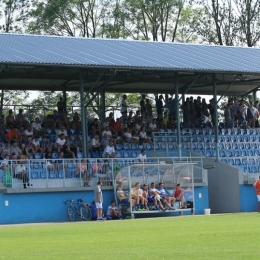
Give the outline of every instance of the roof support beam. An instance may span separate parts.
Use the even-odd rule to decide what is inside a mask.
[[[220,160],[219,159],[219,141],[218,124],[218,119],[217,102],[217,91],[216,80],[216,76],[217,75],[213,74],[213,83],[214,105],[214,120],[215,136],[216,152],[216,161]]]
[[[85,101],[87,97],[91,92],[92,94],[93,89],[95,88],[97,84],[101,79],[104,75],[104,73],[103,73],[100,75],[99,76],[97,79],[86,94],[85,94],[84,99]]]
[[[82,132],[83,151],[83,157],[86,158],[87,158],[87,144],[88,136],[87,129],[88,131],[87,124],[87,116],[86,109],[84,105],[84,100],[85,102],[84,95],[84,86],[83,77],[83,73],[80,69],[79,77],[80,85],[80,96],[81,110]]]
[[[260,86],[258,85],[257,87],[251,90],[244,94],[243,93],[243,97],[250,94],[254,91],[260,90],[259,89]]]
[[[217,105],[218,103],[226,93],[228,90],[233,84],[238,77],[238,75],[237,75],[225,90],[224,92],[220,97],[217,102]]]
[[[174,79],[175,97],[175,104],[176,118],[177,126],[176,124],[177,136],[177,142],[178,156],[181,157],[181,143],[180,128],[180,124],[179,107],[179,103],[178,98],[179,93],[178,84],[178,72],[175,72],[174,75]]]
[[[198,74],[196,78],[190,83],[188,87],[184,92],[183,94],[182,92],[182,96],[184,96],[196,82],[199,78],[203,76],[203,74]],[[179,101],[182,99],[180,98],[178,101]]]
[[[99,87],[96,92],[87,103],[86,105],[85,103],[85,107],[86,107],[90,104],[92,103],[92,102],[100,92],[104,89],[105,89],[105,88],[109,83],[116,75],[116,71],[114,68],[113,73],[108,80]]]

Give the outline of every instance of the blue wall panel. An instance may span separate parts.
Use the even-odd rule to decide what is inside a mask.
[[[64,203],[64,199],[77,199],[81,198],[85,202],[91,203],[93,201],[94,197],[93,191],[78,191],[76,192],[61,192],[39,193],[31,193],[9,194],[0,194],[0,201],[1,205],[0,208],[1,212],[0,217],[0,224],[32,223],[49,222],[59,222],[68,221],[67,211],[67,207]],[[109,191],[103,191],[104,205],[104,212],[106,212],[107,207],[114,198],[113,192]],[[5,206],[5,201],[8,201],[9,206]]]
[[[93,201],[94,197],[93,191],[77,191],[73,192],[60,192],[38,193],[26,193],[0,194],[0,208],[1,212],[0,217],[0,224],[34,223],[49,222],[59,222],[68,221],[67,212],[67,207],[64,203],[64,199],[77,199],[81,198],[85,202],[91,203]],[[205,185],[204,187],[195,187],[195,214],[204,214],[204,208],[208,208],[208,189]],[[114,192],[110,190],[103,191],[104,203],[104,214],[110,202],[110,201],[114,199]],[[5,206],[5,201],[8,201],[9,206]],[[198,197],[201,192],[202,198]],[[186,212],[186,214],[190,214],[190,212]]]
[[[252,185],[240,185],[240,211],[243,212],[256,212],[258,208],[258,204],[257,200],[256,193]]]

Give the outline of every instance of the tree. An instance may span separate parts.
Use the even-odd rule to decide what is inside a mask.
[[[31,2],[33,2],[33,0],[32,1],[28,0],[0,0],[0,29],[2,32],[9,33],[13,32],[17,33],[21,33],[25,32],[26,26],[27,16],[28,12],[31,8]]]
[[[239,40],[243,46],[245,43],[248,47],[252,47],[256,45],[260,38],[260,1],[258,0],[234,0],[239,17],[238,21],[239,23]]]

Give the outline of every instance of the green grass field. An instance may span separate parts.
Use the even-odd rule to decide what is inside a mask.
[[[201,216],[175,217],[95,222],[83,222],[51,224],[27,225],[0,226],[0,259],[92,259],[96,260],[101,259],[157,259],[161,260],[166,259],[237,259],[243,259],[244,260],[260,258],[260,214],[253,213],[236,214]]]

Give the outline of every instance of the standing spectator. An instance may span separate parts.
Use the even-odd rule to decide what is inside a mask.
[[[256,108],[254,107],[252,102],[248,103],[250,104],[247,110],[247,115],[249,127],[255,128],[255,121],[258,119],[259,115],[259,114]]]
[[[14,116],[13,115],[13,111],[10,109],[7,116],[6,117],[6,123],[7,127],[11,126],[9,125],[16,126],[16,122]]]
[[[140,107],[141,115],[142,117],[146,117],[146,110],[145,99],[145,95],[142,95],[142,97],[140,101]]]
[[[25,118],[23,114],[23,109],[19,109],[19,111],[17,115],[16,114],[15,119],[17,126],[17,127],[24,126],[25,126],[26,122]]]
[[[105,219],[102,218],[102,214],[103,204],[102,206],[103,200],[101,187],[103,182],[99,181],[98,180],[97,185],[94,190],[94,195],[96,207],[97,213],[97,221],[101,221]]]
[[[29,180],[28,176],[26,172],[26,168],[23,161],[17,161],[17,165],[15,169],[15,173],[14,177],[19,179],[23,180],[23,185],[26,190],[27,186],[30,186]]]
[[[125,95],[123,95],[120,106],[121,107],[120,110],[123,116],[123,113],[126,113],[127,115],[127,108],[128,106],[126,102],[127,96]]]
[[[152,122],[153,116],[152,106],[149,101],[149,99],[146,99],[146,105],[145,103],[146,111],[146,117],[147,125],[148,125]]]
[[[224,112],[225,122],[227,130],[228,129],[232,129],[233,127],[233,121],[231,115],[231,104],[227,104],[227,106]]]
[[[253,188],[255,189],[258,202],[258,213],[260,213],[260,177],[259,175],[259,180],[258,180],[253,184]]]
[[[65,107],[65,102],[64,102],[62,97],[61,96],[58,102],[57,101],[57,106],[58,112],[59,114],[64,112],[66,110]]]
[[[156,99],[156,104],[157,114],[158,116],[163,113],[163,102],[162,101],[163,97],[161,94],[157,100]]]

